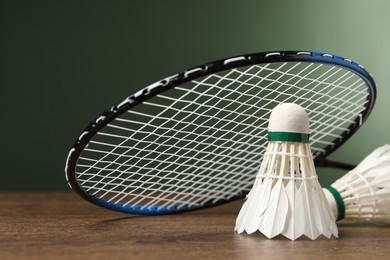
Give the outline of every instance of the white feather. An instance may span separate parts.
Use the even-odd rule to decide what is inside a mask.
[[[311,156],[310,148],[301,146],[308,146],[308,144],[298,143],[282,143],[278,144],[279,149],[275,151],[274,146],[269,145],[273,155],[276,159],[272,158],[267,159],[261,163],[267,166],[261,166],[255,182],[250,192],[237,217],[235,230],[239,233],[245,232],[251,234],[258,230],[268,238],[272,238],[280,234],[292,240],[295,240],[304,235],[311,239],[315,239],[322,235],[330,239],[332,235],[337,238],[338,234],[333,214],[318,182]],[[300,148],[306,154],[294,154],[291,152],[297,152]],[[284,166],[289,164],[289,168]],[[286,160],[283,156],[289,159]]]
[[[390,225],[390,145],[384,145],[376,149],[360,162],[358,166],[336,181],[331,185],[340,195],[345,206],[345,219],[352,221],[366,221],[386,223]],[[333,210],[335,215],[340,215],[336,206]],[[331,196],[329,200],[333,199]]]
[[[271,193],[270,202],[269,206],[262,216],[262,220],[259,226],[259,231],[269,238],[272,238],[277,235],[281,233],[284,226],[287,212],[288,208],[288,200],[284,186],[283,181],[279,179],[273,189]]]
[[[292,240],[294,240],[298,237],[299,237],[296,232],[295,222],[296,216],[296,209],[295,205],[296,203],[296,199],[297,189],[294,182],[290,181],[286,186],[286,188],[285,188],[289,204],[288,205],[288,211],[286,217],[286,223],[283,230],[281,234],[288,238]],[[301,219],[299,217],[299,215],[297,219]],[[302,234],[304,232],[301,232],[301,236]]]
[[[246,222],[245,229],[248,234],[250,234],[258,230],[260,225],[261,217],[264,212],[267,208],[269,204],[271,189],[272,180],[267,179],[263,181],[263,185],[261,185],[257,188],[258,192],[255,194],[260,194],[256,197],[251,198],[252,206],[248,206],[247,213],[248,211],[248,218],[245,219]]]

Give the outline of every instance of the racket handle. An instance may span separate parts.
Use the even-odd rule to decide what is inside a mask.
[[[320,167],[330,167],[337,168],[345,170],[351,170],[357,166],[355,165],[354,165],[346,163],[339,162],[327,160],[321,160],[323,161],[319,161],[316,165]]]

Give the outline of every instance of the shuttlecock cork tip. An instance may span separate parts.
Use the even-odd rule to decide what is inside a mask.
[[[305,110],[300,106],[296,104],[290,103],[283,103],[276,106],[272,111],[269,119],[268,134],[268,141],[294,142],[298,142],[309,143],[309,119],[307,114]]]
[[[298,105],[293,103],[281,103],[274,108],[271,113],[269,120],[269,124],[268,128],[269,132],[283,132],[300,133],[304,133],[309,134],[309,118],[305,109]]]

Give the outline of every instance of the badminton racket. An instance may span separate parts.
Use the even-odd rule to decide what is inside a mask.
[[[212,62],[186,70],[154,83],[127,97],[94,119],[79,136],[68,154],[65,169],[66,178],[71,188],[86,200],[103,207],[123,212],[152,215],[173,213],[213,206],[245,196],[251,188],[267,144],[267,128],[269,114],[274,107],[283,102],[295,103],[305,108],[309,115],[311,132],[310,142],[316,166],[352,169],[353,165],[327,160],[328,156],[352,136],[368,117],[375,103],[376,91],[374,80],[362,66],[348,59],[325,53],[301,51],[278,51],[243,55]]]

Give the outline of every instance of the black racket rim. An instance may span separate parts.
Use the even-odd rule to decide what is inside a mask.
[[[120,203],[112,203],[88,193],[79,185],[76,176],[76,169],[78,158],[88,143],[96,133],[113,120],[134,107],[146,100],[172,88],[195,79],[219,72],[240,67],[258,64],[282,62],[307,62],[327,64],[337,66],[351,71],[360,76],[364,81],[368,87],[369,92],[363,113],[356,118],[349,128],[333,141],[333,145],[329,145],[324,148],[324,152],[318,151],[313,154],[315,157],[314,162],[316,166],[325,167],[337,167],[348,169],[352,167],[351,165],[329,161],[325,158],[336,150],[354,134],[366,120],[370,114],[375,104],[377,92],[375,83],[371,75],[366,71],[364,67],[353,61],[339,56],[321,52],[301,51],[273,51],[241,55],[219,60],[185,70],[184,71],[165,78],[150,85],[127,97],[117,104],[105,111],[91,122],[78,137],[68,154],[65,167],[65,175],[69,186],[79,195],[88,201],[100,206],[122,212],[129,213],[153,215],[167,214],[207,207],[220,204],[241,198],[249,191],[241,191],[238,196],[230,197],[229,200],[221,200],[219,201],[211,200],[198,207],[194,206],[190,207],[181,207],[181,209],[170,208],[165,210],[160,208],[158,211],[150,208],[146,211],[140,207],[132,205],[130,206],[125,206]]]

